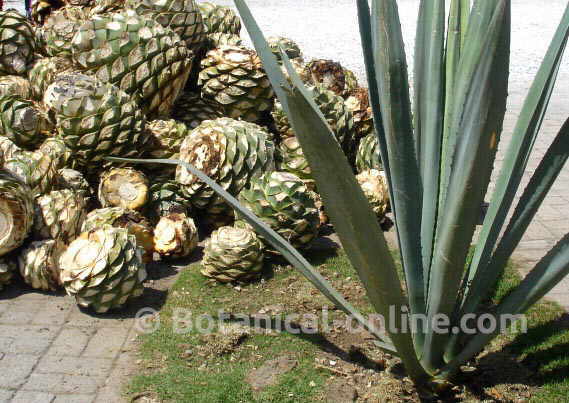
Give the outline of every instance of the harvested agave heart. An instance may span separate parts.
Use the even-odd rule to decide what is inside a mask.
[[[80,69],[92,74],[103,82],[115,85],[132,97],[148,118],[168,117],[176,99],[185,85],[189,75],[193,59],[193,53],[176,33],[147,17],[138,15],[132,9],[108,15],[96,15],[80,27],[72,42],[73,59]]]
[[[175,33],[179,35],[189,49],[196,52],[203,47],[206,36],[206,29],[200,12],[198,6],[194,0],[126,0],[126,6],[132,9],[139,15],[148,17],[156,21],[163,26],[169,28]]]
[[[103,173],[101,177],[98,194],[102,207],[120,207],[133,210],[139,210],[143,208],[148,198],[148,191],[149,183],[147,178],[142,172],[129,168],[114,168]]]
[[[137,246],[143,250],[142,258],[145,263],[152,261],[154,249],[153,236],[153,230],[149,221],[137,211],[129,210],[119,207],[113,207],[109,208],[95,209],[88,214],[83,223],[82,232],[90,231],[108,225],[118,228],[126,228],[130,234],[136,236]]]
[[[147,140],[147,136],[144,130],[145,120],[139,107],[131,97],[113,85],[103,82],[94,77],[76,73],[59,75],[54,82],[48,87],[44,95],[44,102],[56,116],[58,135],[73,154],[72,164],[76,167],[87,167],[91,170],[99,168],[105,164],[104,157],[111,155],[119,157],[136,157],[142,154]]]
[[[0,171],[0,257],[11,251],[21,246],[24,241],[27,237],[32,227],[34,215],[33,210],[32,193],[29,187],[23,183],[7,171]]]
[[[59,255],[63,248],[63,244],[54,240],[45,240],[33,242],[21,252],[18,261],[20,273],[25,282],[33,288],[48,291],[55,291],[61,287],[60,271],[58,259]]]
[[[252,281],[260,277],[263,266],[263,262],[264,256],[262,243],[253,231],[247,228],[239,228],[224,226],[213,232],[211,236],[206,242],[204,250],[203,267],[201,272],[205,276],[216,280],[223,283],[233,282],[244,283]]]
[[[0,11],[0,75],[19,75],[24,76],[34,60],[36,51],[38,46],[34,29],[25,17],[14,10]]]
[[[15,96],[24,99],[31,99],[32,91],[30,83],[27,79],[19,76],[13,75],[0,76],[0,97],[9,96]]]
[[[141,295],[143,291],[143,283],[147,275],[140,250],[137,245],[135,236],[130,234],[126,229],[106,225],[97,229],[83,233],[71,243],[59,259],[59,264],[62,268],[61,279],[67,293],[75,298],[80,306],[93,309],[96,313],[104,313],[112,309],[121,307],[130,299]]]
[[[198,244],[198,232],[193,219],[182,213],[171,213],[161,217],[154,231],[154,243],[156,252],[164,256],[175,257],[184,257],[188,256],[194,251]]]
[[[267,76],[263,69],[261,61],[255,51],[242,46],[222,46],[208,52],[201,63],[202,70],[199,74],[198,84],[201,88],[202,97],[217,102],[224,110],[227,116],[236,119],[240,118],[247,121],[256,122],[262,118],[262,113],[270,111],[273,105],[274,92]]]
[[[320,224],[319,212],[316,207],[312,193],[301,179],[291,173],[274,171],[266,173],[259,178],[253,179],[249,188],[242,191],[239,195],[239,201],[247,208],[296,248],[300,249],[308,248],[317,235]],[[239,220],[236,224],[248,228],[249,225]]]

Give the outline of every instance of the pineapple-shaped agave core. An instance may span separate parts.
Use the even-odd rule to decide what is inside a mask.
[[[143,282],[146,278],[146,272],[140,250],[137,246],[135,236],[129,234],[128,230],[121,228],[115,228],[107,225],[94,230],[85,232],[72,242],[60,258],[59,263],[63,270],[61,276],[63,284],[68,294],[74,296],[80,306],[92,308],[95,312],[104,313],[111,309],[117,308],[125,304],[131,298],[142,295],[143,289]]]

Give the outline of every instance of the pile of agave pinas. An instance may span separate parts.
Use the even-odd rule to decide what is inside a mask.
[[[303,152],[255,51],[242,45],[240,18],[229,8],[192,0],[40,0],[34,4],[31,22],[14,10],[0,11],[0,289],[10,283],[18,272],[27,284],[37,290],[64,290],[80,305],[102,313],[121,306],[142,293],[146,274],[145,265],[153,260],[189,257],[197,247],[200,235],[209,234],[205,242],[202,274],[224,283],[255,281],[261,274],[265,257],[278,254],[207,185],[183,166],[148,164],[133,166],[108,161],[106,157],[158,159],[179,159],[202,171],[300,251],[309,248],[327,217]],[[383,220],[390,206],[381,166],[367,90],[359,87],[355,74],[329,59],[305,62],[297,43],[277,36],[269,43],[278,59],[282,48],[304,81],[336,137],[379,220]]]

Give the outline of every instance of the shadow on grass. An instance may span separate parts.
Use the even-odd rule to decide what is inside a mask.
[[[325,335],[319,332],[315,332],[305,328],[297,322],[287,322],[288,331],[286,333],[293,336],[316,345],[322,351],[332,354],[345,361],[357,364],[367,369],[380,370],[385,369],[381,364],[369,358],[360,349],[352,349],[347,351],[335,344],[325,337]],[[239,318],[229,315],[225,322],[251,326],[256,330],[262,329],[265,330],[273,330],[282,333],[283,321],[277,318],[258,315],[249,315],[245,319],[242,315]]]
[[[569,381],[569,313],[563,313],[557,318],[530,328],[527,333],[518,335],[514,340],[505,347],[505,350],[516,356],[524,355],[521,361],[525,366],[540,374],[538,380],[540,384],[546,382],[562,382]],[[557,365],[554,363],[562,360],[568,363]],[[563,338],[564,342],[554,341],[559,338]],[[549,366],[553,366],[553,368],[546,368]]]

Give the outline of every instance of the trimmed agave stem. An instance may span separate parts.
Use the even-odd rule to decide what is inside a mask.
[[[184,257],[188,256],[196,249],[199,240],[196,226],[192,218],[183,213],[171,213],[161,217],[154,231],[154,249],[161,255],[169,257]]]
[[[62,287],[61,277],[58,258],[64,247],[63,242],[52,240],[46,240],[32,243],[20,253],[18,261],[20,273],[25,282],[33,288],[48,291],[55,291]]]
[[[0,171],[0,235],[0,257],[22,245],[31,230],[33,222],[33,208],[32,193],[29,187],[23,183],[19,181],[16,177],[5,171]]]
[[[223,283],[235,282],[240,283],[244,283],[252,281],[260,277],[263,266],[263,245],[252,229],[231,227],[226,226],[220,228],[212,233],[211,237],[205,243],[202,274]]]
[[[9,75],[7,76],[0,76],[0,97],[11,96],[15,96],[20,97],[24,99],[31,99],[32,89],[30,83],[31,82],[22,77],[13,75]]]
[[[139,210],[143,208],[148,198],[149,183],[147,178],[143,173],[130,168],[114,168],[102,174],[100,181],[98,194],[102,207],[120,207],[132,210]]]
[[[358,174],[356,178],[369,202],[372,210],[377,216],[379,220],[383,219],[389,208],[390,201],[389,200],[389,194],[384,174],[378,170],[372,169]]]
[[[86,212],[86,198],[81,194],[69,189],[65,189],[58,191],[54,191],[42,196],[38,197],[35,201],[34,236],[40,239],[55,239],[68,243],[77,237],[80,232]]]
[[[141,249],[143,262],[147,263],[152,261],[154,249],[153,234],[153,229],[149,221],[141,214],[133,210],[129,210],[119,207],[92,210],[86,217],[83,223],[81,230],[83,232],[91,231],[102,227],[106,225],[110,225],[116,228],[123,228],[128,230],[129,234],[134,235],[136,239],[137,247]]]
[[[85,232],[72,242],[59,259],[59,264],[63,269],[61,276],[62,281],[67,293],[74,296],[80,306],[93,309],[96,313],[104,313],[123,305],[130,299],[141,295],[143,291],[143,282],[147,275],[140,251],[136,243],[136,238],[125,229],[112,227],[107,225],[94,230]]]

